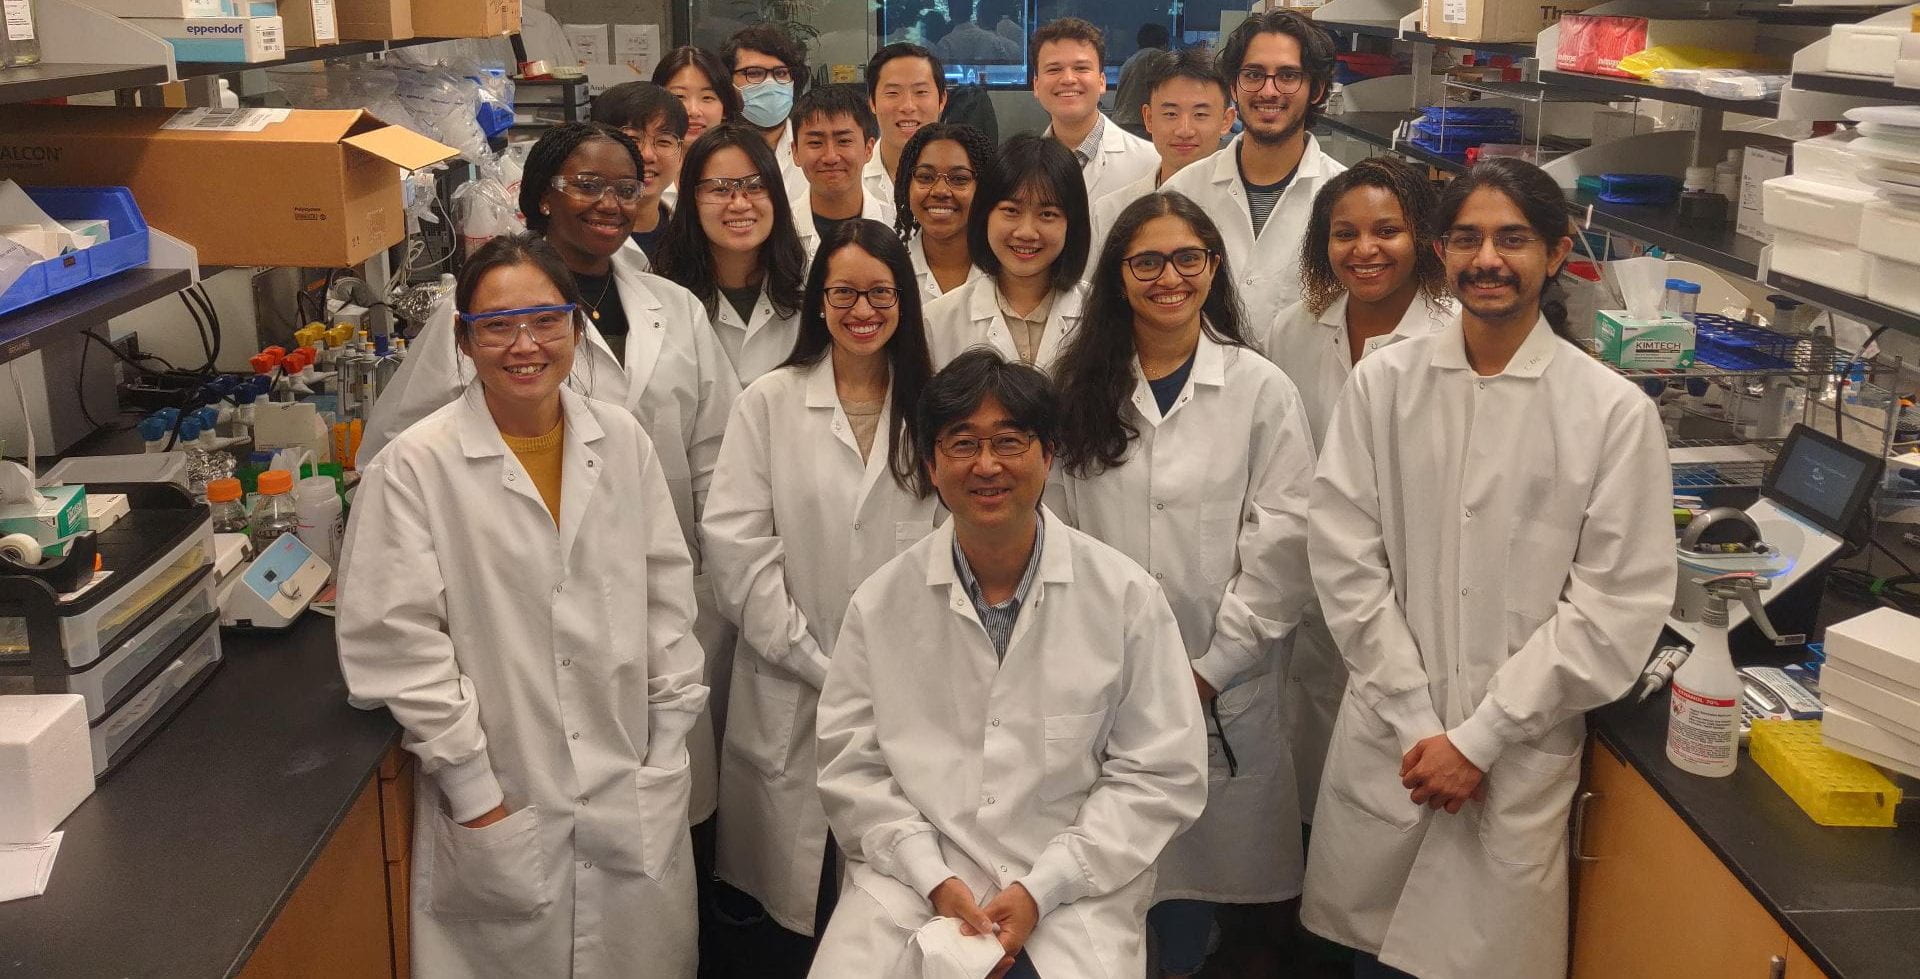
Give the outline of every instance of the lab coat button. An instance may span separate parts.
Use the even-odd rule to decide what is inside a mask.
[[[854,530],[858,531],[862,529],[862,522],[856,521],[853,526]]]
[[[587,797],[583,796],[576,799],[576,804],[583,807],[587,806],[589,801]]]
[[[993,796],[988,796],[984,802],[988,805],[992,805],[997,802],[997,798]]]
[[[588,460],[585,465],[589,468],[594,468],[596,464],[595,460]]]
[[[1006,865],[999,865],[999,871],[1004,874],[1009,872]]]
[[[589,861],[583,861],[582,865],[583,869],[589,870],[593,869],[594,865],[592,861],[588,860]]]
[[[990,723],[992,727],[999,727],[1001,722],[999,718],[993,718]]]
[[[1164,510],[1165,506],[1164,502],[1156,502],[1154,505],[1156,510]]]
[[[1163,580],[1165,576],[1163,572],[1155,571],[1152,576],[1157,580]]]
[[[1471,519],[1475,516],[1474,512],[1471,508],[1467,508],[1464,512],[1464,518]]]
[[[1462,587],[1460,590],[1460,594],[1463,596],[1467,596],[1470,592],[1471,589],[1467,587]]]
[[[570,736],[572,740],[577,741],[581,739],[581,734],[578,732],[573,732]]]
[[[567,658],[562,660],[560,665],[563,667],[571,667],[571,659]]]
[[[515,473],[510,472],[506,474],[506,479],[509,481],[514,481],[516,478]]]

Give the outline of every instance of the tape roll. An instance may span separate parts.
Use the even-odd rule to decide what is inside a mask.
[[[0,554],[20,564],[31,566],[40,565],[43,555],[40,543],[33,536],[23,533],[12,533],[0,538]]]

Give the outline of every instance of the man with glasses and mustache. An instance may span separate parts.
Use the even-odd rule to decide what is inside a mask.
[[[814,962],[814,977],[933,975],[942,956],[961,974],[1056,979],[1144,974],[1144,912],[1156,879],[1150,868],[1167,842],[1194,822],[1206,802],[1206,737],[1178,627],[1158,582],[1130,558],[1065,524],[1039,504],[1059,436],[1060,404],[1043,373],[977,347],[958,357],[925,388],[912,427],[924,479],[952,514],[947,522],[871,575],[849,603],[818,705],[819,788],[829,821],[848,858],[846,885]]]
[[[1545,295],[1573,247],[1565,200],[1555,181],[1530,163],[1504,158],[1479,164],[1447,187],[1438,208],[1439,248],[1463,313],[1457,324],[1386,346],[1357,364],[1327,430],[1310,502],[1309,556],[1325,618],[1350,672],[1321,782],[1301,917],[1313,932],[1358,949],[1356,976],[1480,977],[1565,975],[1567,949],[1567,832],[1588,711],[1627,693],[1661,629],[1674,592],[1671,475],[1658,411],[1639,389],[1564,339],[1565,309]]]
[[[1271,315],[1300,297],[1299,253],[1312,202],[1322,182],[1345,168],[1322,152],[1308,130],[1317,119],[1331,87],[1336,53],[1330,37],[1310,20],[1291,10],[1251,14],[1227,39],[1216,62],[1221,75],[1232,84],[1243,131],[1211,159],[1185,168],[1161,185],[1162,190],[1185,193],[1215,219],[1227,246],[1228,257],[1244,307],[1255,315]]]

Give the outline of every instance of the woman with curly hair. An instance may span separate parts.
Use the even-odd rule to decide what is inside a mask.
[[[907,243],[923,304],[978,278],[983,273],[971,256],[967,228],[976,190],[993,175],[997,167],[995,146],[982,132],[970,126],[944,123],[924,124],[903,147],[898,171],[902,178],[893,184],[897,231]]]

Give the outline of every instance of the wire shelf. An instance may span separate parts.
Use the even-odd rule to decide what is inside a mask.
[[[1669,455],[1675,492],[1694,490],[1733,488],[1753,488],[1761,486],[1783,442],[1779,439],[1677,439],[1670,442]]]
[[[1688,368],[1627,368],[1607,364],[1622,376],[1635,381],[1658,380],[1683,380],[1689,378],[1745,378],[1790,377],[1815,378],[1844,374],[1857,359],[1852,353],[1833,347],[1830,342],[1817,343],[1810,337],[1793,337],[1794,345],[1779,358],[1783,366],[1745,369],[1724,368],[1697,362]],[[1589,354],[1599,359],[1598,340],[1588,339],[1583,343]]]

